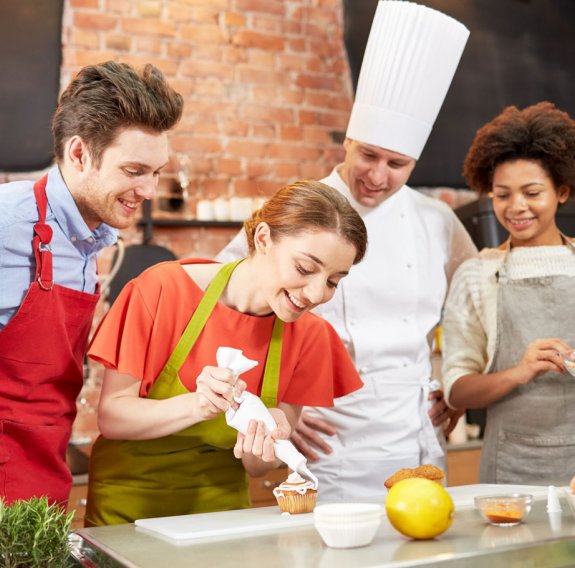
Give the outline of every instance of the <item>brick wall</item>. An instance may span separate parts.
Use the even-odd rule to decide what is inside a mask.
[[[190,159],[190,199],[181,213],[194,215],[197,197],[269,195],[280,186],[300,178],[322,178],[342,157],[341,143],[352,103],[352,88],[342,38],[342,0],[65,0],[62,83],[66,85],[77,70],[87,64],[113,59],[139,66],[150,61],[162,70],[185,99],[184,117],[171,138],[172,153],[186,153]],[[157,229],[155,239],[172,246],[179,256],[198,254],[210,257],[225,244],[232,232]],[[139,239],[138,235],[128,231],[127,239]]]

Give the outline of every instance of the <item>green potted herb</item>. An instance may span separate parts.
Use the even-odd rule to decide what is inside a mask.
[[[58,568],[67,566],[69,562],[70,548],[68,541],[68,536],[74,513],[67,513],[59,506],[49,504],[46,497],[15,501],[9,505],[0,499],[0,565],[4,568]]]

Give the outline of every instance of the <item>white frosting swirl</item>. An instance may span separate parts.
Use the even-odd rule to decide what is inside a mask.
[[[281,495],[285,492],[296,492],[304,495],[309,489],[316,489],[316,485],[311,481],[305,479],[296,472],[292,472],[288,477],[287,480],[280,484],[278,487],[274,488],[273,492],[276,497]]]

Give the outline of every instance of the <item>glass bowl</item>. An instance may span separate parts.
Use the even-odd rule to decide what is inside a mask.
[[[566,352],[558,352],[563,362],[565,367],[569,373],[573,376],[575,376],[575,351],[570,351]]]
[[[533,496],[529,494],[515,494],[508,494],[481,496],[474,499],[476,509],[479,511],[484,520],[494,526],[505,527],[518,525],[530,511],[533,500]]]

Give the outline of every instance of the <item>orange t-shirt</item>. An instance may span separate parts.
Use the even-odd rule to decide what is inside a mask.
[[[210,261],[189,259],[156,265],[128,283],[100,324],[88,350],[90,357],[119,372],[128,374],[142,381],[140,396],[145,397],[172,353],[198,305],[204,292],[184,270],[182,264],[205,263]],[[314,314],[306,313],[294,322],[284,324],[278,401],[301,406],[333,406],[334,399],[359,389],[363,384],[346,349],[335,331],[329,323]],[[196,390],[196,379],[205,366],[216,366],[216,349],[221,346],[241,349],[246,357],[260,362],[255,368],[241,375],[251,393],[260,395],[268,348],[275,316],[260,317],[244,314],[218,302],[180,371],[179,376],[185,387],[192,392]]]

